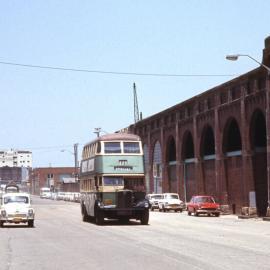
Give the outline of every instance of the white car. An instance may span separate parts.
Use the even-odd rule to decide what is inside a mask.
[[[17,224],[22,223],[27,223],[29,227],[33,227],[34,225],[34,221],[35,215],[34,210],[31,205],[31,201],[30,196],[28,193],[23,193],[18,192],[14,193],[5,193],[1,194],[0,201],[0,227],[3,227],[4,223],[13,223]]]
[[[164,198],[163,194],[148,194],[146,197],[146,199],[148,199],[150,204],[150,208],[153,212],[154,210],[155,209],[159,209],[159,201],[163,199]]]
[[[175,212],[180,211],[178,212],[182,212],[185,206],[184,205],[183,201],[181,201],[178,194],[176,193],[162,193],[163,197],[158,203],[159,211],[167,211],[174,210]]]

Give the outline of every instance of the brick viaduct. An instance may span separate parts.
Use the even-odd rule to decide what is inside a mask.
[[[270,78],[265,68],[261,66],[256,69],[192,98],[129,126],[129,131],[141,136],[144,145],[146,176],[146,183],[148,192],[177,192],[187,202],[193,194],[209,194],[214,196],[221,204],[224,209],[239,214],[245,209],[255,208],[260,216],[269,215],[270,173]],[[270,36],[265,41],[265,47],[263,51],[263,64],[270,66]]]

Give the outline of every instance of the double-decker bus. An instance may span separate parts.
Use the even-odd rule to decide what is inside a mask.
[[[122,133],[114,133],[98,137],[93,141],[83,147],[80,175],[81,210],[83,221],[87,221],[92,217],[98,225],[104,224],[104,218],[114,219],[118,219],[123,222],[128,222],[130,218],[140,220],[142,225],[147,225],[149,220],[149,202],[145,197],[145,184],[143,154],[141,140],[137,135]]]

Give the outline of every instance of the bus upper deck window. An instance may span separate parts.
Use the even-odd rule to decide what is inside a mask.
[[[121,149],[120,142],[105,142],[104,147],[104,152],[108,154],[113,153],[121,153]]]
[[[140,149],[139,142],[124,142],[124,153],[140,153]]]

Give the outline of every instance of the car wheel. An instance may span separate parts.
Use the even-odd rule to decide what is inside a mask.
[[[218,217],[220,216],[220,213],[215,213],[215,216]]]
[[[0,227],[3,227],[4,225],[4,221],[0,221]]]
[[[188,215],[191,216],[191,212],[189,211],[188,210]]]
[[[182,213],[182,211],[184,210],[180,209],[179,212]]]
[[[28,223],[28,227],[34,227],[34,220],[29,220]]]
[[[194,216],[199,216],[198,211],[197,213],[196,209],[194,209]]]
[[[149,211],[147,210],[145,210],[141,216],[140,221],[141,221],[141,225],[148,225],[149,219]]]

